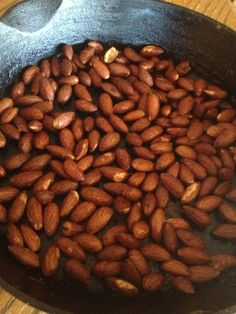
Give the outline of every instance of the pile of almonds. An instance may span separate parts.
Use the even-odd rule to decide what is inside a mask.
[[[221,216],[221,224],[210,230],[215,238],[236,239],[236,211],[231,204],[236,198],[236,188],[232,185],[236,159],[236,112],[224,99],[228,93],[214,85],[210,85],[203,79],[193,80],[189,74],[191,67],[187,60],[174,65],[173,60],[162,56],[164,51],[160,46],[149,45],[136,50],[127,46],[119,51],[114,47],[105,49],[99,42],[89,41],[82,50],[76,51],[69,45],[63,45],[61,55],[42,60],[38,66],[32,64],[23,71],[21,80],[14,85],[10,96],[0,100],[0,146],[2,150],[9,142],[18,147],[18,152],[6,157],[0,168],[0,175],[4,184],[0,189],[0,222],[5,225],[9,252],[20,262],[29,267],[40,267],[45,277],[54,276],[58,269],[63,255],[68,257],[62,266],[67,274],[80,283],[89,284],[90,274],[104,278],[105,282],[116,292],[132,296],[137,294],[140,290],[155,291],[161,288],[167,279],[178,290],[191,294],[195,292],[193,283],[213,280],[223,270],[236,264],[236,256],[228,254],[208,254],[202,237],[192,229],[196,226],[205,229],[211,225],[214,213]],[[167,209],[170,200],[179,204],[179,210],[170,216]],[[55,243],[47,246],[41,242],[42,233],[55,238]],[[95,261],[89,268],[86,264],[88,254],[93,254]],[[39,253],[43,245],[45,254]]]

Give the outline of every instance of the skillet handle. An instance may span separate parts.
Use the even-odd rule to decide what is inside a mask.
[[[0,20],[0,28],[2,23],[6,25],[11,28],[15,29],[21,32],[31,33],[38,31],[46,26],[54,16],[61,5],[63,1],[68,1],[66,0],[30,0],[26,1],[16,0],[9,0],[5,2],[4,6],[0,7],[0,15],[4,13]]]

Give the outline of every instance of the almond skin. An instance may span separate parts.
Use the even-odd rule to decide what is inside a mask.
[[[110,228],[103,234],[102,239],[104,246],[108,246],[114,244],[116,241],[116,235],[120,232],[126,232],[127,230],[125,226],[123,225],[117,225]]]
[[[152,237],[155,241],[157,241],[161,238],[165,221],[165,214],[163,210],[161,209],[156,209],[151,217],[150,221],[150,225]]]
[[[143,277],[142,283],[144,290],[153,292],[158,290],[161,288],[165,281],[165,277],[162,274],[158,273],[151,272]]]
[[[8,248],[8,249],[10,252],[19,262],[28,267],[37,268],[39,267],[39,256],[34,252],[27,248],[16,246],[9,245]]]
[[[149,244],[145,244],[142,248],[141,246],[141,251],[146,258],[155,261],[167,261],[171,259],[171,256],[168,251],[159,245],[158,244],[150,243]]]
[[[222,225],[218,225],[213,231],[213,235],[214,235],[221,238],[228,239],[235,239],[236,237],[236,225],[232,224],[220,224]]]
[[[57,243],[61,252],[70,257],[73,258],[77,259],[82,262],[86,260],[86,255],[83,249],[74,241],[66,237],[59,237],[57,241]]]
[[[219,275],[220,272],[212,267],[213,266],[207,266],[204,265],[200,266],[193,266],[189,268],[190,274],[189,279],[193,282],[204,282],[209,281],[215,278]]]
[[[166,271],[171,273],[172,274],[183,276],[189,276],[189,272],[188,268],[185,264],[180,261],[172,259],[172,260],[167,261],[162,264],[162,268]]]
[[[16,197],[11,206],[8,213],[8,217],[9,221],[15,223],[19,221],[22,217],[24,213],[26,206],[28,198],[27,194],[24,192],[20,192]]]
[[[84,284],[88,284],[89,282],[89,274],[84,265],[79,262],[78,260],[74,259],[70,258],[72,259],[69,259],[65,262],[64,267],[65,271],[75,280]]]
[[[179,229],[180,230],[176,230],[176,234],[179,240],[180,239],[186,246],[190,247],[203,251],[205,248],[204,240],[197,234],[189,230]]]
[[[95,263],[92,269],[93,273],[95,273],[97,276],[104,277],[117,276],[120,272],[121,267],[121,263],[116,261],[103,261]]]
[[[111,207],[107,207],[103,206],[105,207],[101,207],[94,212],[90,218],[87,224],[87,228],[86,229],[88,233],[96,233],[105,227],[109,221],[112,217],[113,213],[113,211]]]
[[[211,224],[212,220],[212,219],[205,211],[189,206],[186,205],[182,207],[182,208],[184,212],[190,220],[192,220],[194,223],[203,228],[206,227]]]
[[[60,260],[60,252],[58,246],[53,244],[48,247],[42,259],[41,266],[42,271],[44,276],[47,277],[49,277],[55,274],[58,269]]]
[[[9,223],[7,226],[7,231],[6,235],[9,243],[11,245],[23,247],[24,243],[22,235],[19,228],[14,224],[13,223]]]
[[[182,261],[186,263],[187,264],[193,265],[197,265],[208,264],[210,260],[210,257],[204,252],[200,250],[194,248],[188,247],[184,247],[178,250],[178,255]]]
[[[36,171],[25,171],[15,175],[11,177],[10,182],[15,186],[19,188],[24,188],[29,187],[38,179],[42,176],[42,171],[38,170],[39,171],[35,170]]]
[[[30,227],[26,225],[21,225],[20,227],[23,238],[25,243],[28,248],[35,252],[36,252],[40,249],[41,245],[41,241],[39,237],[35,231]]]
[[[109,245],[104,248],[103,249],[99,254],[98,256],[98,260],[115,261],[123,260],[127,253],[127,249],[124,247],[120,245],[116,244],[112,245]]]
[[[187,294],[194,294],[195,292],[195,290],[191,282],[188,278],[180,276],[173,276],[171,280],[171,284],[178,290]]]
[[[184,193],[184,188],[182,184],[178,179],[171,175],[166,173],[162,173],[161,175],[161,179],[164,185],[170,193],[174,196],[178,198],[182,197]]]
[[[27,218],[31,225],[35,230],[41,230],[43,226],[43,218],[42,207],[41,205],[35,197],[30,197],[27,203],[26,210],[26,214]]]
[[[106,206],[112,204],[113,200],[111,196],[106,192],[100,189],[93,187],[85,187],[87,188],[82,188],[80,191],[80,193],[84,200],[93,202],[95,205],[100,206]]]
[[[57,205],[53,202],[52,202],[48,204],[47,205],[44,209],[43,218],[43,222],[44,230],[47,236],[51,236],[56,232],[59,222],[59,210]]]
[[[60,217],[64,217],[70,214],[73,209],[77,204],[79,201],[79,195],[77,191],[70,191],[64,199],[61,205],[60,210]]]
[[[92,234],[88,233],[80,233],[82,234],[78,234],[75,238],[76,242],[85,250],[91,252],[97,252],[101,251],[103,246],[101,240],[96,236]]]

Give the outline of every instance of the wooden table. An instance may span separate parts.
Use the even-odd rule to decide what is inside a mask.
[[[229,0],[164,0],[167,2],[177,4],[208,16],[226,25],[235,30],[236,30],[236,0],[233,1]],[[0,314],[46,314],[45,312],[37,310],[37,309],[21,301],[2,289],[0,287]],[[15,3],[22,1],[20,0],[0,0],[0,16]]]

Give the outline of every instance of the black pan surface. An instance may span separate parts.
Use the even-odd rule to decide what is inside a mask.
[[[48,0],[29,0],[15,7],[5,15],[0,23],[0,49],[1,53],[0,66],[0,94],[4,94],[6,89],[15,77],[17,72],[27,65],[33,63],[56,52],[58,44],[65,42],[71,44],[80,43],[87,39],[93,39],[105,42],[131,43],[138,45],[148,43],[155,43],[164,47],[177,60],[187,59],[191,61],[194,71],[201,76],[221,85],[232,95],[231,101],[235,104],[236,90],[235,86],[236,78],[236,33],[222,25],[201,15],[173,5],[151,0]],[[89,291],[84,287],[74,283],[62,275],[54,280],[47,281],[42,278],[40,272],[27,270],[10,257],[6,249],[6,241],[3,235],[5,229],[0,227],[0,285],[16,296],[33,305],[51,313],[146,313],[169,313],[173,314],[198,313],[236,313],[236,268],[227,271],[214,281],[200,286],[196,295],[192,296],[186,296],[172,290],[161,291],[153,295],[143,295],[133,300],[113,295],[98,282],[94,281],[92,287]],[[223,252],[227,251],[236,253],[235,243],[227,243],[220,240],[212,242],[208,236],[208,245],[210,252],[218,251]]]

